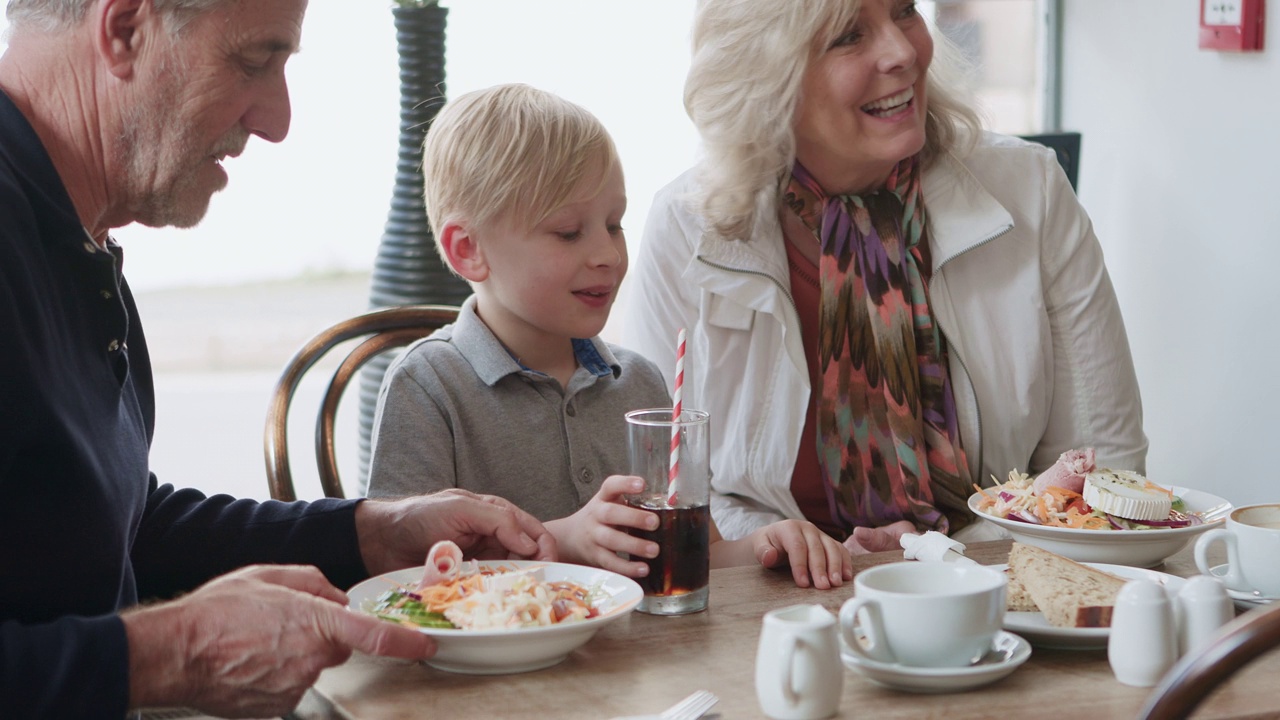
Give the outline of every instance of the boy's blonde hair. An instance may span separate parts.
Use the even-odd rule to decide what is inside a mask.
[[[424,142],[423,163],[425,208],[443,258],[440,234],[446,222],[466,221],[481,226],[499,217],[512,217],[532,227],[574,198],[583,181],[598,178],[601,187],[618,161],[614,144],[600,121],[584,108],[548,92],[522,84],[506,84],[464,94],[447,103],[434,120]]]

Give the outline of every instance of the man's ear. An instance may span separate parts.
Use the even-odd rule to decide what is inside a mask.
[[[96,49],[113,76],[124,80],[132,75],[144,42],[152,39],[149,35],[156,24],[147,22],[155,13],[151,0],[101,0],[96,5],[93,17]]]
[[[453,221],[449,221],[441,228],[440,243],[448,263],[457,274],[472,283],[479,283],[487,279],[489,271],[484,253],[470,226]]]

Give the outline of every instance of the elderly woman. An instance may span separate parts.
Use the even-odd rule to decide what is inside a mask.
[[[857,552],[893,547],[903,531],[959,532],[974,522],[965,502],[975,484],[1015,469],[1040,472],[1071,447],[1093,446],[1100,465],[1143,471],[1146,451],[1138,389],[1121,315],[1092,226],[1050,150],[1015,139],[981,132],[974,113],[959,102],[944,77],[926,21],[907,0],[700,0],[684,101],[705,145],[701,163],[658,193],[645,228],[625,331],[629,343],[671,373],[678,328],[688,328],[684,404],[709,411],[713,419],[714,517],[725,537],[738,537],[779,518],[807,518]]]

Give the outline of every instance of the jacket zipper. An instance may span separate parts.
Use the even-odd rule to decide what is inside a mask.
[[[949,336],[940,322],[938,328],[947,344],[949,351],[954,353],[966,375],[973,395],[979,443],[977,469],[978,477],[971,479],[979,486],[984,485],[982,476],[984,456],[984,436],[982,427],[981,408],[972,380],[972,376],[961,354],[957,351]],[[953,259],[991,242],[1008,233],[1014,228],[1008,224],[1005,228],[943,262],[934,273],[935,276],[942,271],[946,264],[950,263]],[[932,296],[932,276],[927,284],[930,298]]]

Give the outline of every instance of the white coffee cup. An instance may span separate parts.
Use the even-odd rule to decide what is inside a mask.
[[[755,680],[757,698],[765,715],[778,720],[817,720],[833,716],[839,708],[844,670],[840,660],[835,617],[819,605],[795,605],[772,611],[765,615],[756,659]]]
[[[841,633],[850,651],[873,661],[920,667],[962,667],[977,661],[991,649],[1004,617],[1007,579],[1003,573],[985,566],[944,563],[900,562],[873,567],[855,576],[855,597],[845,602],[840,613]]]
[[[1198,538],[1195,547],[1196,564],[1201,573],[1211,574],[1212,567],[1207,558],[1208,549],[1217,541],[1226,543],[1228,559],[1227,572],[1221,578],[1228,588],[1242,592],[1259,592],[1266,597],[1280,597],[1280,503],[1251,505],[1237,508],[1228,515],[1225,528],[1217,528],[1207,531]]]

